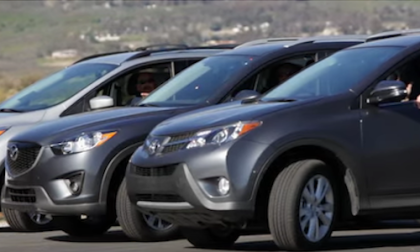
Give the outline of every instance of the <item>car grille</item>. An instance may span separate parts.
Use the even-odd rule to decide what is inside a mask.
[[[168,142],[169,144],[174,142],[183,141],[188,139],[192,137],[197,133],[194,132],[189,132],[191,133],[187,133],[171,136],[169,142]]]
[[[36,195],[34,190],[32,189],[19,189],[7,188],[7,194],[11,200],[11,201],[21,203],[35,203],[36,201]]]
[[[171,136],[169,141],[166,143],[161,152],[163,154],[172,153],[170,152],[175,152],[182,149],[188,144],[188,140],[196,134],[195,132],[190,132],[188,133],[187,133]]]
[[[185,143],[181,143],[170,145],[165,146],[162,150],[162,154],[165,154],[177,151],[183,148],[184,148],[185,145],[187,145],[187,142],[183,142]]]
[[[39,155],[42,147],[36,144],[28,143],[9,143],[8,148],[6,161],[9,174],[15,176],[23,173],[30,169],[34,166],[37,159]]]
[[[173,174],[176,168],[177,167],[172,165],[170,166],[165,166],[159,167],[147,168],[136,166],[132,164],[131,165],[131,169],[133,173],[139,176],[148,177],[156,177],[169,176]]]
[[[182,197],[178,195],[166,194],[137,194],[136,197],[137,201],[157,202],[170,202],[174,203],[177,202],[183,202],[185,201]]]

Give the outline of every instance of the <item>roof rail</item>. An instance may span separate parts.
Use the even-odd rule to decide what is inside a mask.
[[[219,44],[217,45],[203,46],[191,47],[186,48],[188,49],[233,49],[239,45],[240,44]]]
[[[149,56],[154,53],[166,52],[173,51],[183,50],[206,49],[231,49],[235,48],[236,45],[224,44],[225,45],[208,46],[204,46],[188,47],[188,46],[184,48],[169,48],[163,49],[149,50],[141,51],[134,55],[126,59],[125,62],[135,59],[143,57]]]
[[[290,41],[294,41],[299,39],[299,37],[277,37],[279,38],[274,37],[272,38],[259,39],[246,42],[241,44],[234,48],[240,48],[242,47],[255,45],[267,43],[273,42]]]
[[[299,45],[312,43],[320,41],[328,42],[344,40],[344,41],[349,40],[360,40],[365,41],[369,37],[366,35],[355,35],[351,34],[353,35],[331,35],[323,36],[325,35],[307,37],[301,38],[294,42],[284,46],[286,47],[290,47]]]
[[[139,47],[134,50],[137,51],[141,51],[150,50],[154,48],[159,49],[171,48],[184,49],[188,48],[188,45],[184,44],[152,44],[143,47]]]
[[[125,51],[119,51],[104,53],[96,54],[85,57],[78,60],[72,63],[73,65],[77,63],[81,63],[80,62],[95,58],[105,56],[116,54],[131,52],[133,51],[127,50]]]
[[[208,46],[198,46],[190,47],[186,45],[180,44],[159,44],[155,45],[150,45],[143,47],[136,48],[135,50],[118,51],[91,55],[78,60],[72,64],[80,63],[80,62],[99,57],[105,56],[122,53],[135,52],[139,52],[125,60],[126,61],[151,55],[152,53],[172,51],[178,50],[201,49],[231,49],[235,48],[238,44],[224,44]],[[168,49],[163,47],[168,46]],[[151,49],[155,47],[158,49]]]
[[[383,39],[395,37],[407,35],[420,34],[420,29],[418,28],[414,29],[400,30],[395,31],[391,31],[383,32],[372,35],[368,37],[366,41],[368,42],[371,41]]]

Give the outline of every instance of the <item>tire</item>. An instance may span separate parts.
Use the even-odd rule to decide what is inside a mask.
[[[23,212],[18,211],[13,209],[3,208],[2,211],[3,209],[4,216],[11,229],[17,232],[37,232],[48,231],[53,229],[53,225],[51,221],[48,221],[44,224],[40,224],[34,221],[31,217],[29,213]]]
[[[54,216],[53,219],[54,224],[57,228],[71,236],[76,237],[84,237],[97,236],[101,235],[105,233],[112,227],[115,222],[115,216],[109,216],[105,215],[105,216],[90,216],[86,219],[81,219],[80,216]]]
[[[328,166],[322,161],[310,159],[312,160],[304,160],[293,163],[280,172],[273,185],[270,195],[268,209],[269,228],[275,243],[279,248],[290,251],[297,250],[311,250],[320,248],[329,239],[334,228],[335,218],[337,214],[337,193],[336,186],[332,172]],[[322,201],[313,203],[315,206],[306,205],[306,210],[303,210],[304,206],[303,194],[309,182],[317,178],[329,183],[330,187]],[[309,238],[309,226],[316,226],[317,219],[319,224],[330,223],[318,229],[322,233],[317,237]],[[305,217],[310,217],[303,229],[301,225],[300,213],[301,209],[309,214]],[[317,183],[314,183],[314,191],[316,191]],[[316,197],[306,197],[312,201]],[[322,210],[316,206],[324,206]],[[322,222],[319,216],[324,217]]]
[[[240,236],[240,232],[237,230],[227,230],[229,231],[208,228],[206,229],[202,229],[182,228],[182,233],[185,238],[193,245],[198,248],[207,249],[222,249],[231,247],[236,241]]]
[[[170,223],[154,218],[165,225],[162,229],[156,229],[149,225],[146,221],[146,215],[144,215],[136,209],[136,208],[130,201],[127,192],[126,184],[126,180],[124,179],[121,184],[117,196],[116,209],[118,221],[122,229],[126,236],[135,241],[144,242],[151,242],[166,241],[173,240],[180,237],[180,232],[179,227]]]

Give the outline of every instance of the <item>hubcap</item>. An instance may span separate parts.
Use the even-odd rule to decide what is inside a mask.
[[[46,215],[37,213],[30,212],[32,213],[28,213],[29,216],[32,221],[37,224],[41,225],[45,225],[52,221],[52,217],[50,215]]]
[[[171,228],[173,224],[161,219],[156,217],[157,216],[151,215],[143,214],[143,216],[148,226],[152,228],[153,229],[161,231],[164,230]]]
[[[317,176],[313,177],[308,181],[303,190],[300,201],[299,217],[301,230],[307,239],[312,242],[317,242],[324,238],[330,229],[334,212],[334,200],[332,188],[327,178],[318,174]]]

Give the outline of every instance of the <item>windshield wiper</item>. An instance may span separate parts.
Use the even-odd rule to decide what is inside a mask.
[[[1,107],[0,112],[6,112],[17,113],[21,113],[25,111],[19,110],[8,108],[2,108]]]
[[[258,100],[261,102],[292,102],[297,101],[296,99],[286,98],[279,98],[279,99],[263,100]]]
[[[143,103],[137,106],[141,107],[159,107],[159,105],[151,103]]]

